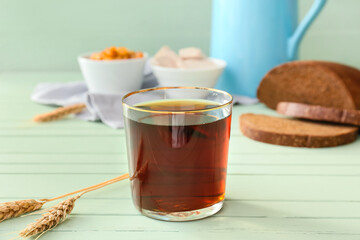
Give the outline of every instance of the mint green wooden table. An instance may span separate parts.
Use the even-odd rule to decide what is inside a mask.
[[[233,114],[233,124],[230,148],[226,200],[223,210],[215,216],[199,221],[180,223],[158,221],[140,215],[134,208],[130,197],[129,184],[127,180],[86,195],[78,201],[71,217],[55,229],[43,236],[42,239],[169,239],[175,240],[194,239],[242,239],[246,240],[301,239],[360,239],[360,141],[341,147],[322,149],[307,149],[283,147],[255,142],[241,135],[238,125],[238,115],[247,112],[276,114],[259,104],[254,106],[235,106]],[[85,122],[71,118],[47,124],[34,124],[29,120],[36,114],[49,111],[51,107],[39,105],[31,102],[29,96],[37,82],[72,81],[82,79],[78,73],[1,73],[0,81],[0,202],[31,198],[48,198],[59,195],[103,181],[127,172],[127,164],[124,131],[112,129],[99,123]],[[0,223],[0,239],[9,239],[39,216],[29,216],[10,220]]]

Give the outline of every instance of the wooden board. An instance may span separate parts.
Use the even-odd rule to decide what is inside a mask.
[[[241,113],[250,112],[277,115],[278,114],[260,104],[252,106],[234,106],[229,159],[226,200],[223,210],[214,216],[203,220],[183,223],[172,223],[153,220],[139,214],[132,204],[128,180],[88,194],[78,201],[71,217],[64,223],[42,237],[42,239],[178,239],[264,239],[327,239],[360,239],[360,141],[340,147],[321,149],[306,149],[277,146],[256,142],[245,137],[239,131],[238,118]],[[85,122],[72,118],[52,123],[40,124],[31,123],[30,118],[37,113],[49,111],[52,107],[39,105],[31,102],[29,96],[36,83],[47,81],[72,81],[80,79],[79,73],[2,73],[0,77],[0,164],[0,202],[30,198],[48,198],[109,179],[127,171],[127,164],[124,131],[111,129],[99,123]],[[39,216],[29,216],[10,220],[0,223],[0,239],[9,239],[15,236],[17,232]]]

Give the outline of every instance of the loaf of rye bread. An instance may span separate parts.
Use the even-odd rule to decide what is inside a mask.
[[[358,127],[333,125],[324,123],[317,123],[306,121],[296,120],[284,118],[273,117],[264,115],[247,113],[240,116],[240,129],[244,135],[254,140],[272,144],[299,147],[315,148],[336,146],[346,144],[355,141],[357,137]]]
[[[360,71],[352,67],[336,63],[320,61],[295,61],[283,64],[272,69],[264,76],[258,88],[257,95],[259,100],[272,109],[276,109],[277,104],[281,101],[302,103],[344,109],[360,109]]]
[[[277,113],[283,114],[287,116],[318,121],[334,122],[337,123],[353,125],[360,126],[360,110],[340,109],[339,108],[325,107],[317,105],[312,105],[300,103],[286,102],[280,102],[277,106]]]

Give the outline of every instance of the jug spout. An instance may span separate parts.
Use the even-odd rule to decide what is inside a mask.
[[[309,11],[301,22],[296,29],[292,36],[288,39],[287,52],[288,57],[289,61],[294,60],[297,58],[297,51],[300,43],[305,33],[311,24],[313,22],[324,6],[326,2],[326,0],[315,0],[312,6]]]

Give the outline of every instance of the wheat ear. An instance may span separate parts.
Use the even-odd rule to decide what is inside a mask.
[[[125,174],[114,178],[95,185],[72,192],[59,196],[49,199],[42,199],[38,200],[32,199],[16,201],[10,202],[0,203],[0,222],[12,218],[40,209],[45,203],[63,198],[72,195],[82,192],[84,193],[90,191],[97,189],[116,182],[120,181],[129,177],[129,174]]]
[[[46,202],[46,201],[30,199],[26,199],[28,200],[13,201],[13,202],[0,203],[0,222],[4,221],[4,220],[20,216],[20,215],[34,211],[40,209]]]
[[[45,122],[57,120],[62,118],[68,115],[78,113],[82,111],[87,106],[84,104],[73,104],[75,105],[70,105],[65,107],[61,107],[54,110],[50,112],[42,114],[36,115],[33,119],[33,121],[38,122]]]
[[[43,214],[41,218],[36,220],[37,221],[33,223],[28,226],[19,233],[19,236],[25,238],[33,236],[51,229],[55,227],[66,219],[67,215],[71,213],[74,207],[75,202],[79,197],[80,199],[80,195],[74,197],[72,197],[61,202],[57,204],[51,208],[47,212]]]
[[[61,223],[66,219],[67,215],[71,213],[75,205],[75,201],[85,194],[87,193],[103,187],[122,180],[129,178],[129,174],[124,174],[124,175],[117,177],[102,183],[100,183],[91,187],[86,188],[82,193],[74,197],[69,198],[57,204],[51,208],[38,219],[20,232],[18,236],[25,238],[40,234],[36,239],[40,237],[49,230],[54,228]],[[51,199],[46,199],[46,201],[52,201],[78,192],[81,190]]]

